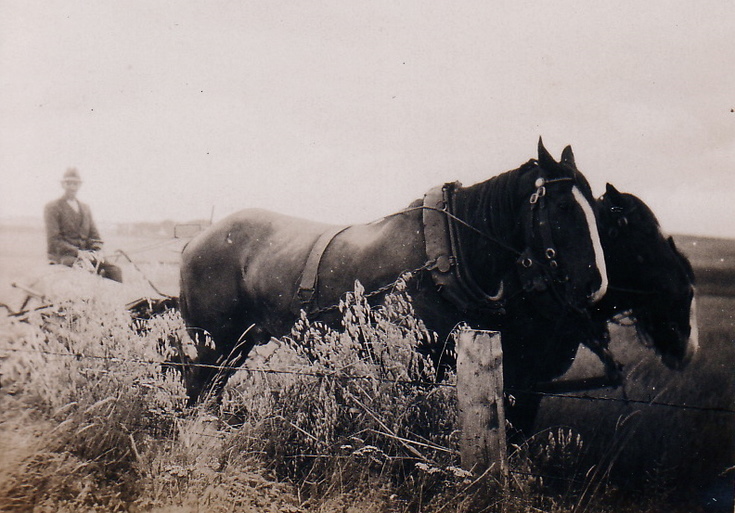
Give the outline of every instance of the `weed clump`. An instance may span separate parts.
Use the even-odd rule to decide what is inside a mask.
[[[434,367],[429,359],[416,351],[431,335],[413,315],[401,282],[380,307],[371,307],[359,282],[341,303],[342,329],[338,331],[302,316],[293,329],[265,359],[256,357],[232,378],[222,405],[223,410],[242,413],[232,443],[234,452],[254,454],[279,478],[298,483],[300,496],[310,499],[354,495],[360,490],[369,496],[388,484],[395,490],[389,495],[400,495],[400,491],[415,493],[413,480],[427,468],[442,468],[457,464],[456,402],[453,377],[436,384]],[[265,372],[265,366],[281,372]]]
[[[17,467],[4,466],[0,489],[0,505],[23,510],[33,505],[49,503],[74,504],[86,508],[119,508],[136,496],[136,481],[141,475],[142,454],[149,442],[157,437],[170,435],[173,427],[172,417],[160,413],[173,411],[183,399],[178,383],[159,374],[156,364],[162,357],[148,340],[137,336],[125,311],[112,309],[103,301],[62,302],[31,314],[22,320],[3,318],[3,359],[0,366],[2,391],[0,404],[5,431],[13,431],[11,439],[22,440],[18,447],[9,447]],[[174,318],[160,319],[161,329],[173,329]]]
[[[563,420],[567,426],[545,429],[511,451],[509,487],[490,486],[460,467],[456,377],[450,373],[439,383],[431,360],[418,349],[436,340],[415,317],[401,281],[379,306],[371,306],[360,284],[339,305],[343,325],[338,331],[302,316],[288,336],[255,349],[241,370],[230,379],[219,404],[206,403],[189,409],[179,375],[168,362],[182,351],[190,352],[181,316],[171,312],[144,322],[132,321],[127,311],[102,300],[67,301],[20,318],[0,316],[0,509],[4,511],[331,511],[404,512],[539,511],[655,511],[670,496],[672,477],[664,471],[642,475],[653,494],[633,499],[610,479],[623,451],[645,431],[638,415],[621,416],[612,435],[600,444],[572,421],[581,413],[570,408]],[[673,468],[662,459],[663,471]]]

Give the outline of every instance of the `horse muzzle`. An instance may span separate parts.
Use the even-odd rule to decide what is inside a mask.
[[[689,365],[699,351],[698,331],[696,323],[690,324],[690,328],[688,336],[679,330],[679,339],[683,346],[682,350],[675,353],[667,352],[662,353],[661,358],[663,363],[668,367],[675,370],[682,370]]]

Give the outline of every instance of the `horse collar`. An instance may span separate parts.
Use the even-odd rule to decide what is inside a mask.
[[[428,267],[435,285],[442,296],[464,312],[491,311],[495,313],[502,313],[503,301],[503,285],[502,280],[496,294],[491,295],[482,290],[464,264],[461,253],[456,224],[449,220],[454,217],[454,191],[462,185],[457,181],[433,188],[424,195],[422,213],[426,253],[428,258]]]

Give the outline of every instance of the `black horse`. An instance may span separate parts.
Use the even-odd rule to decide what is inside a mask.
[[[639,335],[660,354],[664,365],[674,369],[682,369],[697,351],[698,345],[695,314],[694,275],[689,261],[676,247],[672,238],[664,235],[654,214],[646,204],[634,195],[621,193],[608,183],[606,193],[598,200],[600,229],[609,278],[608,292],[601,301],[590,307],[588,319],[577,324],[541,318],[530,304],[521,300],[513,305],[513,316],[508,319],[502,329],[506,388],[515,398],[509,405],[507,417],[513,426],[524,435],[530,435],[542,396],[533,391],[536,384],[558,378],[571,367],[580,344],[584,344],[601,357],[610,366],[608,321],[622,313],[627,313],[634,321]]]
[[[180,307],[189,332],[199,350],[196,363],[207,364],[184,369],[185,381],[190,399],[194,402],[204,390],[218,393],[231,371],[216,372],[213,365],[227,361],[230,369],[242,363],[254,345],[287,334],[298,317],[300,305],[324,322],[339,325],[338,312],[333,308],[358,279],[367,292],[385,290],[407,271],[411,277],[408,290],[416,315],[444,342],[455,325],[464,322],[478,329],[496,329],[516,296],[524,296],[525,302],[548,318],[578,319],[605,291],[607,280],[594,211],[595,202],[585,177],[577,170],[571,148],[567,147],[557,163],[539,141],[539,159],[470,187],[452,187],[451,207],[417,202],[406,209],[369,224],[334,227],[251,208],[229,216],[192,240],[182,253]],[[434,210],[450,220],[452,245],[457,251],[451,258],[430,258],[423,214]],[[450,284],[436,284],[437,275],[456,271],[471,290],[471,301],[457,301]],[[210,336],[214,347],[205,342]]]

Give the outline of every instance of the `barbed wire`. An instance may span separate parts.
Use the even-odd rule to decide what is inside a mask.
[[[197,368],[211,369],[223,371],[240,371],[252,373],[300,376],[310,377],[322,379],[326,378],[348,380],[378,381],[383,383],[426,388],[457,388],[456,383],[428,381],[424,380],[388,379],[375,376],[368,376],[344,374],[338,369],[331,371],[310,371],[266,368],[242,366],[208,364],[200,363],[186,363],[171,361],[161,361],[104,355],[89,355],[78,353],[71,353],[48,351],[36,349],[4,347],[0,351],[23,352],[80,359],[101,360],[122,363],[131,363],[143,365],[153,365],[162,367]],[[692,411],[727,414],[735,414],[735,409],[723,407],[672,403],[664,401],[585,395],[570,393],[547,392],[530,389],[521,389],[513,387],[505,387],[504,392],[511,394],[518,394],[535,395],[544,397],[599,402],[609,402],[630,405],[665,407]]]
[[[582,400],[608,402],[613,402],[629,404],[637,404],[647,406],[652,406],[667,407],[687,410],[713,412],[735,414],[735,410],[722,407],[713,407],[672,403],[661,401],[624,398],[578,395],[570,393],[545,392],[536,390],[511,388],[505,388],[505,392],[515,393],[519,393],[549,397]]]
[[[104,360],[125,363],[132,363],[165,367],[196,368],[212,369],[223,371],[242,371],[254,373],[285,375],[293,375],[320,378],[335,378],[349,380],[375,380],[386,383],[426,387],[446,387],[455,388],[457,384],[421,380],[387,379],[370,376],[340,374],[340,370],[328,371],[298,371],[294,370],[211,364],[195,363],[186,363],[171,361],[161,361],[101,355],[87,355],[79,353],[68,353],[22,348],[7,348],[0,348],[0,351],[22,352],[75,358],[79,359]]]
[[[149,359],[87,354],[23,348],[4,347],[0,349],[0,359],[4,358],[2,352],[7,351],[33,353],[86,360],[108,361],[116,363],[130,363],[144,365],[182,367],[187,365],[197,367],[236,370],[253,373],[292,375],[319,378],[336,378],[350,380],[376,380],[388,383],[429,387],[446,387],[457,388],[455,383],[440,383],[417,380],[388,380],[373,376],[341,375],[338,371],[322,372],[250,367],[224,366],[217,365],[158,361]],[[237,436],[237,425],[232,425],[218,417],[214,417],[217,423],[210,432],[196,428],[197,417],[192,418],[187,411],[174,412],[165,410],[149,411],[154,417],[167,418],[174,422],[186,422],[175,429],[182,436],[198,436],[225,441],[231,436]],[[696,405],[685,405],[655,401],[602,397],[506,388],[505,392],[516,393],[521,392],[556,398],[627,403],[649,406],[660,406],[705,412],[735,414],[735,410],[717,407],[707,407]],[[509,461],[508,475],[539,479],[543,482],[552,481],[568,483],[570,487],[587,485],[588,479],[580,479],[580,472],[574,471],[571,475],[557,474],[530,469],[516,468]],[[312,454],[304,453],[283,455],[286,460],[359,460],[372,461],[376,456],[372,453],[361,453],[358,447],[349,454]],[[451,473],[446,465],[430,459],[406,455],[384,453],[380,450],[378,457],[382,461],[427,463],[447,474]],[[152,425],[142,422],[134,422],[126,425],[139,430],[150,430]],[[339,446],[340,442],[334,442],[326,449],[333,450]],[[457,451],[445,450],[457,456]],[[414,440],[406,440],[410,443],[419,443]],[[378,431],[378,435],[387,435]],[[252,454],[263,452],[256,450]]]
[[[335,454],[331,453],[317,454],[300,453],[282,455],[285,460],[313,459],[346,460],[364,460],[368,461],[377,459],[387,461],[425,463],[441,466],[440,463],[415,456],[404,456],[393,454],[387,454],[377,447],[375,451],[360,452],[363,448],[372,446],[368,444],[364,447],[356,447],[350,454]],[[508,468],[508,474],[512,474],[543,479],[562,481],[577,485],[585,484],[585,481],[576,477],[577,473],[572,477],[559,474],[555,475],[527,470]],[[224,441],[228,439],[228,435],[235,435],[235,431],[226,429],[235,427],[226,425],[225,430],[218,426],[212,433],[184,427],[179,428],[180,435],[190,436],[192,435]],[[156,411],[155,416],[168,418],[174,421],[186,420],[187,416],[165,411]],[[149,423],[138,422],[125,423],[125,427],[148,431],[151,427]],[[430,448],[456,456],[460,456],[460,451],[447,449],[439,446],[429,447]],[[342,445],[342,441],[336,441],[328,445],[327,450],[333,450]],[[252,454],[268,454],[264,451],[253,450],[245,452]],[[413,440],[405,440],[408,442],[426,446],[426,444]],[[387,434],[374,430],[370,430],[376,434],[381,435]],[[361,433],[359,432],[345,438],[352,438]]]

